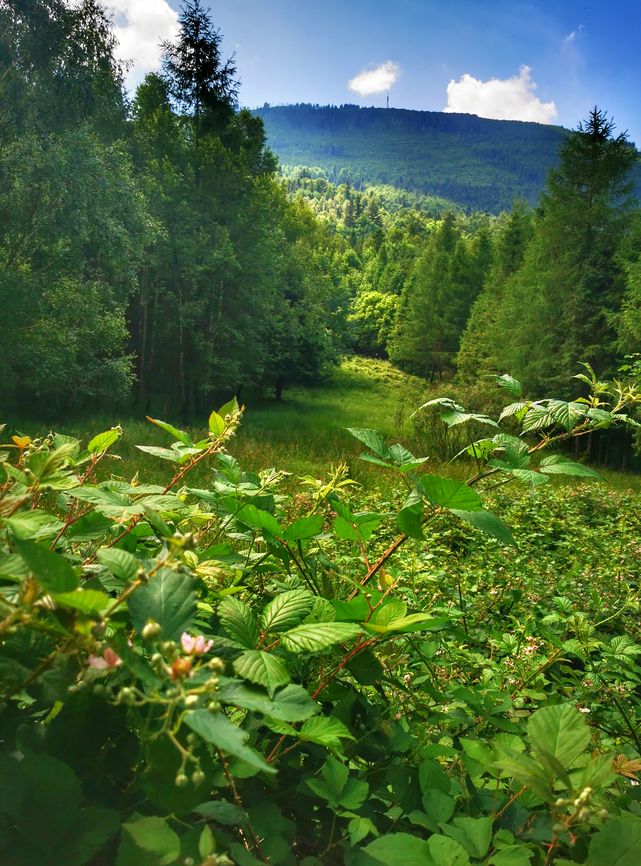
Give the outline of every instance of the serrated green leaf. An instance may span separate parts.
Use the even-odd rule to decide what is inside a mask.
[[[1,518],[0,519],[11,531],[17,539],[33,541],[37,539],[46,539],[53,538],[60,530],[65,525],[54,516],[39,509],[33,509],[28,511],[18,512],[9,517]]]
[[[399,527],[404,534],[411,538],[422,540],[424,537],[422,526],[423,516],[423,505],[421,500],[413,496],[409,496],[402,508],[399,512],[396,519]]]
[[[184,720],[187,726],[206,741],[227,754],[238,758],[254,768],[271,774],[275,774],[275,769],[266,763],[262,755],[247,745],[248,733],[235,725],[221,713],[212,713],[204,709],[185,712]]]
[[[460,509],[468,512],[483,509],[483,504],[481,498],[472,488],[463,482],[430,474],[425,474],[418,479],[417,487],[422,494],[435,506],[451,509]]]
[[[502,469],[506,471],[519,470],[525,470],[529,468],[530,460],[527,444],[521,440],[514,438],[504,444],[502,450],[501,457],[492,458],[489,462],[489,466]]]
[[[428,849],[433,861],[434,866],[469,866],[470,862],[468,854],[462,846],[455,840],[440,834],[434,834],[427,842]]]
[[[570,460],[563,455],[550,455],[542,460],[540,466],[540,472],[547,474],[558,474],[582,477],[596,478],[602,480],[600,475],[588,466]]]
[[[491,817],[474,818],[470,817],[455,817],[452,822],[452,826],[443,826],[443,832],[458,842],[471,856],[481,859],[485,856],[489,848],[492,835],[493,822]]]
[[[417,837],[407,833],[400,832],[398,833],[388,833],[368,844],[363,850],[377,863],[383,864],[383,866],[436,866],[427,842]],[[445,864],[439,864],[439,866],[445,866]],[[453,866],[453,864],[447,864],[447,866]]]
[[[493,854],[488,861],[489,866],[529,866],[531,860],[534,855],[534,851],[521,844],[516,845],[510,845],[501,849]]]
[[[283,661],[272,654],[262,651],[252,649],[241,653],[233,662],[234,671],[240,676],[252,682],[265,687],[271,694],[276,688],[289,682],[291,678],[289,671]]]
[[[132,622],[139,635],[149,619],[156,621],[161,626],[163,639],[174,640],[191,625],[196,612],[196,594],[194,581],[189,577],[166,568],[162,568],[145,584],[135,590],[128,600],[128,607]]]
[[[544,707],[536,711],[530,718],[528,722],[528,737],[535,752],[548,753],[554,757],[565,769],[571,768],[577,758],[588,746],[591,738],[590,729],[583,717],[572,704],[561,704]]]
[[[290,684],[279,690],[275,695],[268,697],[263,691],[234,680],[224,683],[217,694],[217,699],[226,704],[233,705],[254,712],[258,712],[273,719],[284,722],[296,722],[303,721],[312,717],[320,710],[319,706],[302,686],[295,684]]]
[[[135,821],[123,824],[123,832],[129,836],[137,848],[154,855],[155,861],[159,866],[168,866],[176,861],[180,854],[180,840],[178,836],[169,826],[165,819],[155,816],[141,817]],[[117,864],[121,862],[120,851]]]
[[[315,793],[322,798],[337,806],[340,797],[348,781],[349,773],[348,767],[333,757],[329,757],[321,769],[321,777],[313,777],[305,780],[306,785]]]
[[[216,436],[219,436],[223,434],[226,428],[226,424],[223,417],[215,411],[212,411],[209,417],[208,422],[209,431]]]
[[[516,416],[517,420],[524,415],[529,404],[526,402],[518,401],[503,408],[499,417],[499,422],[508,417]]]
[[[379,836],[378,830],[370,819],[363,817],[357,816],[350,821],[348,825],[348,831],[350,838],[350,843],[352,847],[370,835]]]
[[[496,538],[504,544],[509,545],[516,546],[512,533],[508,526],[490,511],[467,511],[456,509],[451,509],[452,513],[458,517],[489,536]]]
[[[260,626],[263,630],[276,632],[288,630],[301,623],[310,611],[312,607],[314,597],[305,589],[295,589],[282,592],[266,605],[260,617]]]
[[[308,719],[302,726],[299,733],[300,740],[312,742],[340,752],[342,739],[354,739],[348,728],[340,721],[334,718],[323,716]]]
[[[248,605],[236,598],[229,596],[222,601],[217,609],[222,624],[228,634],[240,644],[248,649],[254,649],[257,645],[259,637],[259,631],[256,619]]]
[[[527,469],[514,469],[510,473],[520,481],[531,484],[533,486],[540,486],[549,482],[549,478],[538,471]]]
[[[180,456],[175,450],[153,446],[145,446],[137,445],[136,448],[141,451],[168,461],[176,463],[180,462]]]
[[[496,764],[501,770],[517,780],[523,785],[528,786],[538,796],[543,800],[549,800],[553,798],[553,794],[547,772],[539,763],[529,756],[515,751],[506,747],[499,749],[499,755]]]
[[[389,448],[389,452],[390,458],[395,466],[403,473],[410,471],[418,467],[427,462],[428,458],[417,458],[409,451],[405,447],[399,443],[394,445]]]
[[[497,449],[494,438],[483,438],[475,441],[462,450],[455,456],[459,457],[465,454],[477,460],[484,460]]]
[[[207,824],[201,832],[198,842],[198,850],[200,857],[207,858],[215,849],[216,845],[214,837],[210,828]]]
[[[399,599],[390,599],[377,608],[370,620],[371,625],[375,624],[381,626],[386,626],[392,621],[404,617],[407,611],[407,603]]]
[[[415,613],[394,619],[383,625],[376,623],[368,623],[368,629],[387,634],[388,632],[408,633],[424,630],[437,625],[441,626],[444,621],[442,618],[434,618],[428,613]]]
[[[533,404],[523,419],[522,428],[524,432],[530,432],[552,426],[560,427],[567,432],[571,431],[587,414],[587,407],[580,403],[555,400],[547,400]]]
[[[513,397],[518,398],[522,395],[522,387],[520,382],[508,374],[496,375],[496,381],[498,385],[508,391]]]
[[[429,820],[429,828],[434,832],[438,832],[440,823],[448,821],[454,813],[455,807],[455,802],[452,797],[437,788],[429,788],[422,793],[422,802],[425,813]]]
[[[51,593],[61,593],[72,592],[78,585],[78,579],[71,563],[63,556],[53,552],[42,546],[31,541],[14,539],[14,544],[18,553],[27,564],[31,572],[44,590]]]
[[[223,419],[228,415],[235,415],[239,410],[239,404],[235,395],[229,401],[224,404],[219,408],[218,413]]]
[[[324,520],[323,515],[318,514],[296,520],[286,529],[283,535],[284,540],[290,542],[312,538],[322,533]]]
[[[389,459],[390,455],[390,450],[381,433],[372,429],[360,428],[345,428],[352,436],[364,444],[379,457],[385,459]]]
[[[456,409],[451,409],[441,415],[442,421],[449,427],[457,426],[472,421],[485,425],[493,426],[498,428],[498,423],[488,416],[484,414],[463,412]]]
[[[338,515],[333,522],[333,530],[336,536],[341,540],[354,541],[358,541],[359,537],[357,530],[344,518]]]
[[[161,420],[146,416],[148,421],[172,435],[177,440],[188,446],[193,446],[193,441],[187,433],[175,427],[168,423]]]
[[[275,536],[282,536],[282,530],[277,520],[270,513],[251,504],[246,504],[236,513],[236,519],[248,526],[255,529],[267,530],[271,534]]]
[[[74,591],[56,594],[55,598],[56,604],[75,609],[88,614],[97,614],[105,610],[112,603],[113,599],[105,593],[98,590],[86,589],[78,589]]]
[[[241,826],[246,822],[247,817],[244,811],[237,806],[225,800],[217,800],[202,803],[195,807],[194,812],[206,818],[212,819],[217,823],[230,826]]]
[[[637,866],[641,861],[641,818],[635,815],[625,814],[608,821],[605,826],[594,835],[590,841],[588,862],[590,866]]]
[[[122,434],[121,428],[111,428],[113,429],[100,433],[91,439],[87,446],[87,451],[91,454],[99,454],[108,450],[119,439]]]
[[[394,464],[369,453],[364,452],[359,455],[359,459],[387,469],[392,469],[396,468]]]
[[[349,672],[360,685],[372,685],[379,684],[385,675],[385,670],[376,656],[370,650],[365,650],[352,658],[346,667]]]
[[[137,574],[140,563],[130,552],[116,548],[101,548],[98,552],[97,557],[98,561],[114,575],[124,581],[129,582],[134,580]]]
[[[346,622],[327,622],[325,623],[311,623],[298,626],[286,632],[282,636],[281,641],[284,648],[291,652],[319,652],[337,643],[341,643],[357,636],[362,629],[358,625]]]

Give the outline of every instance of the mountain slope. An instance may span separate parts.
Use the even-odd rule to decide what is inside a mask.
[[[304,105],[264,107],[253,112],[264,120],[269,145],[283,164],[317,166],[322,168],[333,182],[349,181],[355,185],[381,183],[448,199],[467,208],[495,213],[510,208],[515,199],[521,197],[534,204],[543,188],[549,169],[556,165],[558,150],[566,131],[560,127],[515,121],[496,121],[469,115],[394,109],[361,108],[357,106],[323,107]]]

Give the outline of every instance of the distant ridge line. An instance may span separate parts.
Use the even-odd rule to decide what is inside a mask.
[[[349,103],[337,106],[300,103],[295,105],[263,106],[252,111],[264,121],[269,146],[284,164],[322,167],[332,182],[348,182],[360,185],[382,183],[410,191],[449,199],[466,209],[496,213],[510,208],[516,199],[524,199],[532,205],[537,203],[550,169],[557,165],[559,147],[567,133],[563,127],[526,121],[487,119],[475,115],[401,108],[363,107]]]

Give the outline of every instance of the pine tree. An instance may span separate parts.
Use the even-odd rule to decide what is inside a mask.
[[[500,299],[492,327],[486,339],[494,348],[494,359],[502,368],[521,378],[532,393],[555,386],[558,394],[564,393],[580,361],[586,361],[605,374],[613,364],[616,356],[616,322],[625,289],[625,276],[618,257],[618,251],[629,227],[633,203],[630,171],[638,156],[625,133],[614,136],[614,123],[596,107],[577,130],[568,136],[561,150],[559,167],[551,172],[535,221],[533,237],[525,253],[522,265],[508,281]]]
[[[172,95],[182,112],[194,118],[197,139],[206,128],[219,128],[229,121],[236,105],[238,86],[236,78],[236,68],[232,57],[224,61],[221,54],[222,35],[213,26],[209,13],[201,4],[200,0],[188,0],[183,6],[179,17],[180,31],[176,41],[163,43],[163,71]]]

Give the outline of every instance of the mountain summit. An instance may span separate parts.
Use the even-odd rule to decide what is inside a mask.
[[[267,104],[253,112],[264,121],[269,145],[284,165],[319,166],[332,182],[348,182],[358,187],[369,184],[387,184],[411,191],[445,198],[468,209],[496,213],[510,208],[516,198],[522,198],[535,205],[544,186],[549,169],[556,165],[559,147],[567,131],[560,127],[529,122],[493,120],[465,114],[378,108],[362,108],[356,105],[322,106],[306,104],[273,107]]]

